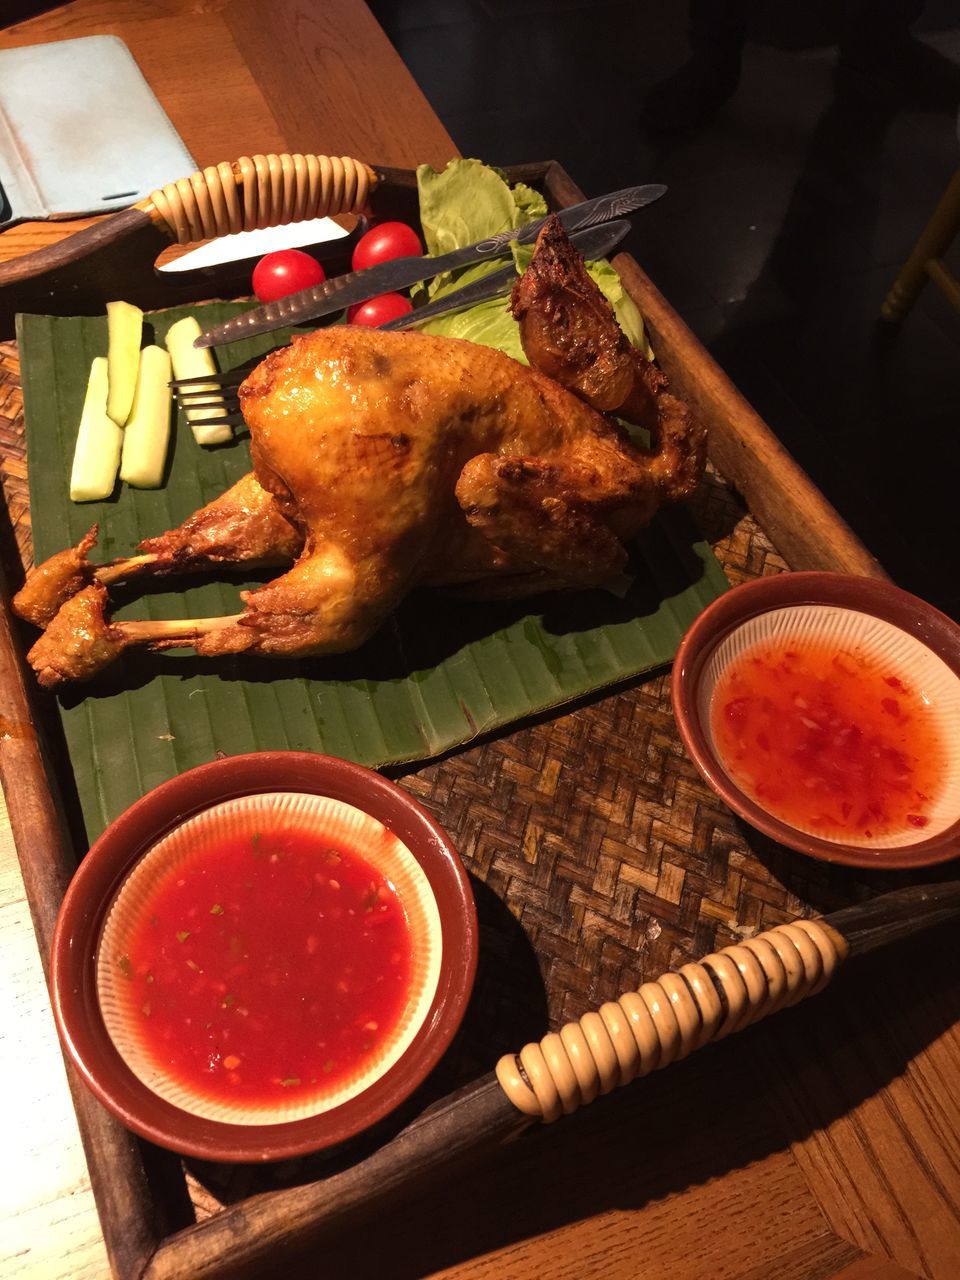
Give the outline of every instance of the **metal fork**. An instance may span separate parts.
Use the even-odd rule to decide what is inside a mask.
[[[248,376],[249,370],[241,368],[220,373],[170,380],[169,385],[173,390],[178,408],[190,422],[201,422],[211,425],[225,424],[235,426],[243,422],[237,392],[240,383]]]

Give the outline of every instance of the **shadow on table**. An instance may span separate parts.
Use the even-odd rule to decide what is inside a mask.
[[[320,1227],[310,1250],[282,1268],[289,1280],[322,1275],[420,1280],[443,1269],[610,1211],[635,1210],[745,1169],[824,1129],[890,1084],[927,1045],[960,1018],[960,986],[955,967],[955,927],[949,925],[845,966],[834,986],[819,997],[610,1096],[554,1126],[534,1129],[512,1146],[457,1171],[388,1209],[377,1207],[369,1219],[359,1215],[327,1237]],[[532,950],[493,893],[477,885],[489,965],[453,1054],[413,1104],[420,1107],[451,1085],[473,1043],[489,1050],[488,1067],[498,1053],[542,1032],[544,1012]],[[389,1127],[329,1157],[269,1168],[190,1165],[191,1171],[219,1197],[229,1201],[332,1173],[359,1160],[411,1117],[407,1108]],[[500,999],[509,988],[513,1006]]]
[[[949,925],[887,953],[851,962],[830,992],[598,1102],[554,1126],[534,1130],[516,1144],[395,1209],[375,1213],[375,1230],[349,1230],[317,1242],[302,1260],[283,1269],[290,1280],[321,1274],[414,1280],[611,1210],[634,1210],[747,1168],[845,1115],[901,1075],[913,1057],[960,1017],[960,986],[952,963],[954,931]],[[917,1001],[917,973],[924,973],[923,1000]]]

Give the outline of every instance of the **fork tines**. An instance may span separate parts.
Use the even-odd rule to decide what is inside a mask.
[[[169,380],[169,384],[174,393],[178,407],[193,424],[219,425],[223,424],[233,426],[242,424],[243,420],[239,407],[237,388],[250,371],[245,368]]]
[[[224,403],[228,397],[221,393],[217,388],[210,386],[199,386],[195,389],[175,386],[174,391],[179,402],[190,402],[191,407],[202,407],[206,405],[219,405]],[[233,402],[238,400],[235,394],[229,397]]]
[[[242,413],[236,405],[232,407],[225,402],[208,407],[179,403],[178,407],[184,414],[188,422],[192,425],[223,425],[238,426],[243,425],[244,421]],[[223,409],[219,414],[216,409]]]
[[[192,419],[193,424],[206,426],[211,425],[220,425],[239,426],[244,424],[244,420],[241,412],[238,410],[219,416],[210,415],[204,414],[201,418],[199,415]]]
[[[212,375],[206,377],[177,380],[171,382],[178,408],[192,424],[218,425],[223,424],[234,426],[242,424],[243,420],[240,410],[236,387],[221,383]]]
[[[203,386],[213,385],[226,388],[238,386],[248,375],[249,369],[241,368],[223,372],[209,373],[183,378],[170,380],[169,385],[175,389],[182,387],[187,388],[199,384]]]

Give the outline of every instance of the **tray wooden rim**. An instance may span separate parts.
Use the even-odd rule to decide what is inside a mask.
[[[709,458],[724,479],[741,495],[747,508],[791,568],[828,569],[874,577],[887,575],[724,373],[631,256],[622,253],[613,260],[646,321],[657,356],[676,389],[706,421],[710,430]],[[237,1268],[264,1255],[262,1236],[269,1236],[272,1246],[300,1242],[319,1227],[315,1214],[324,1204],[304,1205],[303,1187],[256,1197],[255,1226],[242,1200],[204,1223],[167,1234],[162,1203],[153,1194],[138,1141],[99,1106],[68,1065],[68,1074],[108,1253],[118,1280],[136,1280],[147,1275],[172,1280],[234,1274]],[[75,862],[59,802],[50,751],[42,736],[42,716],[33,713],[36,693],[10,611],[8,584],[0,575],[0,726],[0,774],[45,970],[57,911]],[[559,163],[548,161],[506,168],[509,179],[541,184],[555,205],[564,207],[585,197]],[[400,1136],[415,1146],[418,1126],[443,1121],[443,1102],[423,1114]],[[414,178],[409,171],[385,170],[386,187],[409,188]],[[228,1260],[208,1247],[226,1232],[232,1244]],[[481,1090],[479,1106],[497,1111],[497,1091]]]

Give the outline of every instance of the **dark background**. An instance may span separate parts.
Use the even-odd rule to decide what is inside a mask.
[[[718,13],[742,8],[748,19],[740,79],[734,95],[706,122],[651,119],[646,95],[689,59],[688,4],[653,0],[367,0],[462,153],[500,164],[551,158],[561,161],[588,195],[647,180],[670,184],[666,198],[634,216],[634,232],[626,246],[897,582],[960,619],[960,318],[931,284],[898,330],[877,324],[880,304],[960,160],[956,115],[960,98],[960,1],[897,4],[895,0],[807,0],[701,5]],[[960,273],[960,240],[947,260]]]

